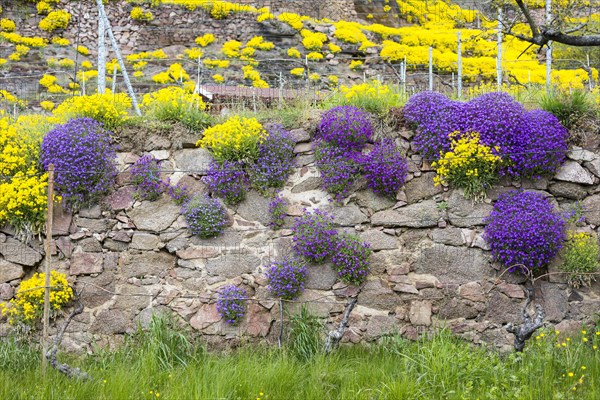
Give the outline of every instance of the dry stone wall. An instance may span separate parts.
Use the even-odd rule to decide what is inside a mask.
[[[197,37],[209,32],[218,37],[223,42],[231,39],[246,41],[256,35],[266,35],[270,41],[276,42],[297,33],[286,24],[275,21],[268,21],[261,24],[256,21],[257,14],[251,13],[234,12],[224,20],[216,20],[201,8],[190,10],[183,6],[164,4],[156,8],[149,8],[155,20],[148,22],[135,21],[130,18],[130,12],[134,5],[121,1],[111,1],[106,4],[105,8],[115,35],[123,52],[128,53],[146,51],[178,45],[189,45]],[[268,1],[241,1],[236,3],[253,5],[258,8],[266,6],[277,12],[291,12],[318,18],[355,20],[354,1],[336,0],[324,2],[305,0],[286,1],[282,0],[270,0]],[[72,20],[63,33],[65,37],[76,43],[88,46],[92,52],[97,45],[97,9],[94,1],[76,2],[63,0],[60,6],[72,14]],[[38,28],[40,17],[35,10],[35,4],[31,5],[9,2],[2,5],[5,11],[3,16],[14,19],[21,34],[28,36],[49,36]]]
[[[600,227],[600,197],[597,186],[600,174],[600,154],[575,149],[553,180],[505,182],[493,189],[484,203],[473,204],[458,191],[433,186],[431,168],[416,155],[409,157],[410,179],[394,201],[378,197],[361,182],[343,206],[334,205],[320,188],[321,179],[314,167],[310,131],[295,129],[297,168],[282,193],[289,202],[285,227],[277,232],[268,228],[268,200],[252,190],[245,201],[229,211],[229,226],[220,237],[204,240],[189,234],[179,208],[166,195],[155,202],[135,201],[127,170],[142,155],[123,143],[123,152],[118,154],[119,174],[114,192],[100,205],[72,214],[58,207],[54,212],[52,267],[67,274],[72,285],[79,291],[85,308],[70,327],[65,344],[71,350],[90,350],[92,344],[117,343],[139,323],[146,325],[153,312],[167,312],[176,316],[183,324],[213,344],[234,345],[242,341],[276,341],[281,325],[279,301],[269,295],[264,271],[271,261],[291,253],[292,218],[318,207],[332,212],[340,231],[356,233],[374,249],[369,279],[359,295],[344,340],[354,343],[374,340],[384,335],[398,333],[410,338],[444,326],[476,343],[485,342],[507,348],[513,341],[502,325],[520,321],[520,311],[525,301],[524,278],[499,272],[499,266],[492,263],[486,242],[482,239],[483,219],[492,209],[491,202],[504,192],[519,187],[544,193],[562,210],[580,200],[586,210],[587,231]],[[543,305],[548,321],[562,331],[579,328],[582,322],[592,323],[600,305],[600,283],[576,291],[568,288],[558,273],[535,282],[535,301]],[[294,313],[303,303],[333,326],[338,323],[348,298],[357,294],[358,288],[341,283],[329,265],[309,265],[310,276],[305,291],[297,302],[284,303],[285,310]],[[150,134],[146,141],[146,150],[166,163],[172,183],[182,182],[197,194],[208,191],[200,178],[212,156],[204,149],[194,148],[195,137],[182,138],[176,150],[167,138]],[[27,246],[16,240],[10,228],[3,227],[0,234],[0,300],[10,299],[21,281],[42,268],[44,261],[43,245],[35,239]],[[216,291],[227,282],[246,288],[250,298],[247,315],[239,326],[230,326],[216,313]],[[410,132],[401,132],[400,145],[408,149]],[[3,321],[0,332],[7,333],[8,325]]]

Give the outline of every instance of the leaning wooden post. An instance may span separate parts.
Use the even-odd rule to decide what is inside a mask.
[[[53,216],[53,197],[54,175],[54,164],[50,164],[48,167],[48,180],[47,203],[46,243],[45,244],[45,273],[44,296],[43,323],[42,354],[42,371],[45,376],[47,365],[46,353],[48,348],[48,334],[49,322],[50,300],[50,269],[51,247],[52,234]]]

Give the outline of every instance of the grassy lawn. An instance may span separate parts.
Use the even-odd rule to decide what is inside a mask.
[[[61,360],[82,368],[91,375],[91,379],[83,381],[71,379],[50,368],[45,379],[41,376],[39,352],[35,346],[20,344],[12,339],[4,339],[0,344],[0,399],[317,399],[600,399],[600,356],[596,346],[600,345],[600,333],[591,330],[570,338],[552,331],[545,331],[531,340],[523,353],[500,354],[493,350],[471,345],[444,331],[414,342],[394,336],[370,346],[343,346],[328,356],[322,354],[318,336],[306,331],[291,336],[283,349],[247,346],[224,353],[207,353],[201,345],[190,342],[186,335],[175,330],[165,320],[155,319],[150,329],[135,335],[116,351],[99,351],[95,354],[76,358],[63,355]]]

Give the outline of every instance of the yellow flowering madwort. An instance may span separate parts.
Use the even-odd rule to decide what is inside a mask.
[[[210,150],[218,161],[228,160],[229,161],[237,161],[248,158],[255,159],[257,155],[259,142],[260,143],[268,136],[266,131],[256,118],[248,118],[237,116],[233,116],[223,123],[216,125],[205,130],[203,138],[197,142],[197,145]]]
[[[4,303],[0,303],[0,310],[3,315],[7,315],[11,324],[15,324],[21,322],[29,325],[33,325],[41,318],[43,311],[44,297],[45,273],[36,273],[30,278],[22,281],[14,298],[8,304]],[[53,270],[50,274],[50,297],[51,313],[53,317],[74,297],[72,288],[70,287],[65,274]]]
[[[435,186],[451,184],[464,189],[465,197],[479,200],[483,198],[487,190],[497,178],[497,171],[502,159],[492,151],[492,148],[480,143],[479,133],[475,132],[467,133],[461,137],[459,132],[454,132],[449,135],[451,139],[451,150],[440,154],[440,159],[431,165],[436,170],[437,176],[433,178]],[[495,152],[499,152],[499,148],[494,148]]]

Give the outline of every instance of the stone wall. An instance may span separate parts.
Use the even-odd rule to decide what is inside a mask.
[[[90,350],[93,343],[119,342],[125,333],[133,332],[137,323],[146,324],[153,312],[168,311],[211,343],[232,345],[243,341],[264,340],[275,343],[281,324],[279,302],[269,296],[264,271],[269,262],[290,253],[292,220],[306,209],[324,208],[334,215],[340,231],[355,233],[371,244],[373,250],[371,275],[358,297],[344,341],[354,342],[369,341],[393,332],[415,339],[420,333],[444,326],[474,342],[485,342],[506,348],[513,341],[502,325],[520,321],[520,311],[525,301],[524,280],[517,276],[500,273],[499,266],[491,262],[487,245],[482,238],[483,219],[492,210],[491,202],[504,192],[521,186],[544,194],[563,210],[581,200],[586,210],[587,231],[600,226],[600,195],[597,188],[600,174],[600,154],[575,150],[553,180],[503,182],[494,188],[485,202],[474,205],[459,192],[434,186],[432,169],[416,155],[409,156],[410,179],[394,201],[377,197],[361,182],[343,206],[332,205],[320,189],[321,180],[316,170],[310,139],[312,126],[295,130],[297,168],[282,193],[290,204],[285,228],[276,232],[268,228],[268,200],[252,190],[240,205],[229,210],[230,225],[222,236],[206,241],[190,235],[178,206],[165,196],[154,202],[135,201],[127,170],[145,150],[166,163],[172,183],[182,182],[197,193],[207,192],[200,178],[211,158],[209,152],[194,147],[195,138],[182,135],[175,146],[163,135],[142,132],[144,149],[135,149],[122,139],[122,152],[118,154],[119,172],[117,188],[101,205],[72,214],[57,207],[54,216],[52,267],[67,274],[74,287],[82,292],[85,310],[70,327],[65,344],[71,350]],[[563,331],[576,328],[584,321],[590,324],[600,305],[600,284],[577,290],[568,289],[558,273],[536,281],[535,301],[543,305],[548,321]],[[338,323],[348,298],[357,294],[357,288],[340,283],[332,269],[327,265],[309,265],[310,279],[300,301],[283,304],[292,313],[303,303],[331,325]],[[13,232],[5,226],[0,233],[0,300],[10,299],[21,280],[44,267],[43,245],[35,239],[27,247],[13,238]],[[247,316],[239,326],[228,326],[218,315],[215,304],[217,289],[227,282],[245,287],[250,297]],[[410,132],[401,130],[398,141],[403,148],[409,149]],[[9,331],[5,321],[0,332]]]
[[[256,35],[266,35],[270,41],[278,42],[277,36],[296,34],[287,24],[276,22],[257,23],[255,13],[234,13],[222,20],[216,20],[200,8],[191,11],[182,6],[166,4],[156,8],[149,9],[153,14],[154,20],[150,22],[141,22],[132,20],[129,15],[133,5],[124,1],[110,1],[105,8],[115,35],[124,53],[144,51],[177,45],[191,45],[196,37],[208,32],[215,34],[222,42],[233,39],[245,41]],[[352,20],[356,18],[353,2],[348,0],[338,0],[323,2],[304,0],[287,1],[283,0],[271,0],[267,1],[249,1],[239,2],[259,7],[268,6],[276,12],[293,12],[318,18],[343,19]],[[88,47],[93,53],[97,43],[97,10],[94,1],[76,2],[62,0],[61,7],[70,12],[72,16],[70,24],[62,35],[76,44],[78,38],[79,43]],[[21,34],[28,36],[50,36],[37,27],[41,17],[36,14],[34,5],[9,3],[2,4],[5,11],[3,16],[14,19]]]

